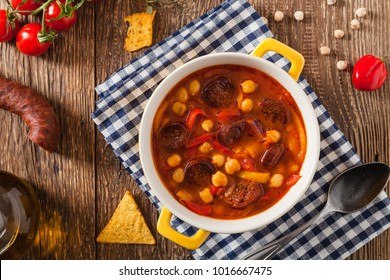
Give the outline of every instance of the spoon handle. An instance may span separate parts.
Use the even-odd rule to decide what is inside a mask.
[[[244,257],[243,260],[266,260],[271,259],[275,256],[277,252],[298,235],[308,228],[313,224],[320,219],[324,217],[329,213],[334,211],[327,204],[323,210],[319,214],[303,225],[295,230],[272,242],[263,247],[260,248],[252,252]]]

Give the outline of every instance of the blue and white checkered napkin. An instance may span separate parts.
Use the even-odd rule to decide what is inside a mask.
[[[96,104],[96,111],[92,114],[94,122],[132,177],[159,210],[163,207],[145,180],[139,158],[138,136],[141,117],[149,98],[160,81],[182,64],[196,57],[215,52],[236,52],[249,53],[265,38],[273,35],[250,4],[243,0],[228,0],[173,34],[116,72],[102,84],[95,88],[100,98]],[[282,235],[293,230],[311,218],[323,208],[329,183],[338,173],[361,162],[358,156],[330,117],[305,79],[301,77],[298,83],[306,93],[314,108],[321,129],[321,146],[320,161],[313,181],[304,198],[290,211],[281,218],[266,227],[254,231],[231,235],[227,234],[212,234],[200,248],[192,252],[195,259],[237,259]],[[282,259],[344,259],[390,226],[390,200],[383,191],[379,198],[367,209],[352,215],[333,214],[324,221],[307,230],[283,249],[275,258]],[[180,231],[191,236],[197,229],[175,218],[172,225]],[[266,58],[286,70],[289,66],[287,60],[274,53]]]

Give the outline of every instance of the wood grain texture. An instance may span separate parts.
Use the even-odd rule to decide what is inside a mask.
[[[192,259],[188,251],[160,236],[156,231],[157,211],[123,168],[102,136],[96,129],[89,115],[94,111],[96,98],[94,87],[127,62],[143,53],[146,49],[127,54],[123,49],[127,27],[123,20],[125,16],[145,9],[144,0],[103,0],[96,3],[88,3],[79,10],[79,20],[75,27],[59,36],[48,53],[40,57],[27,57],[18,52],[13,42],[0,44],[0,74],[35,89],[49,99],[60,119],[62,135],[61,142],[57,153],[49,154],[31,143],[26,137],[26,127],[18,117],[0,110],[0,169],[9,171],[28,180],[37,191],[42,206],[41,225],[38,238],[26,259]],[[306,0],[250,0],[255,9],[269,20],[269,27],[277,39],[291,46],[303,54],[306,64],[303,73],[332,117],[364,161],[377,161],[390,162],[390,82],[374,93],[354,91],[351,82],[352,67],[345,71],[339,71],[336,67],[337,60],[347,60],[353,65],[361,55],[372,53],[377,56],[389,55],[390,45],[390,3],[385,0],[374,1],[364,0],[338,0],[334,6],[328,6],[325,0],[310,1]],[[158,243],[154,246],[98,244],[94,240],[110,218],[126,190],[131,191]],[[154,42],[159,42],[175,31],[223,1],[219,0],[161,0],[155,6],[158,12],[155,19]],[[352,255],[349,259],[390,259],[390,231],[386,231]],[[352,30],[349,26],[357,7],[367,7],[369,13],[363,18],[360,30]],[[318,48],[322,45],[327,45],[333,50],[330,56],[319,56]],[[293,14],[297,9],[305,12],[305,19],[301,22],[294,21]],[[276,10],[282,10],[285,14],[283,22],[274,22],[273,15]],[[333,37],[334,29],[343,29],[347,36],[340,40]],[[0,8],[5,7],[5,1],[0,1]],[[38,20],[29,16],[25,21]]]

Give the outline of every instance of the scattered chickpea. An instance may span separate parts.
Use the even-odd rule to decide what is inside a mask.
[[[276,11],[274,15],[274,20],[278,22],[282,21],[284,17],[284,13],[281,11]]]
[[[249,94],[252,93],[256,90],[258,85],[253,81],[251,80],[246,80],[241,83],[241,86],[242,90],[245,94]]]
[[[187,106],[183,103],[176,101],[178,102],[175,102],[172,106],[172,110],[175,114],[179,116],[183,116],[186,112],[187,110]]]
[[[268,24],[268,19],[266,17],[262,16],[261,18],[266,25]]]
[[[189,85],[189,90],[190,94],[194,96],[195,95],[199,93],[200,92],[200,88],[201,86],[199,81],[197,80],[192,80]]]
[[[294,18],[298,21],[302,21],[304,18],[304,13],[301,11],[296,11],[294,14]]]
[[[202,143],[199,147],[199,151],[205,154],[209,153],[212,149],[212,145],[208,142],[206,142]]]
[[[214,124],[212,120],[208,119],[207,119],[203,121],[202,120],[201,126],[204,131],[209,132],[211,131],[214,126]]]
[[[219,171],[216,172],[216,173],[212,175],[212,184],[217,187],[222,186],[226,186],[228,182],[228,180],[227,176],[223,173]]]
[[[180,155],[176,154],[172,154],[174,155],[169,156],[166,161],[167,163],[170,167],[174,167],[178,166],[181,162],[182,159]]]
[[[283,175],[279,174],[275,174],[270,178],[269,183],[269,187],[276,187],[274,188],[280,187],[283,183],[284,178]]]
[[[225,156],[221,154],[218,153],[216,154],[212,157],[212,163],[218,167],[220,167],[224,165],[226,160]]]
[[[272,143],[276,143],[280,140],[281,136],[281,133],[279,131],[275,130],[267,130],[266,133],[266,135],[268,142]]]
[[[334,34],[335,38],[340,39],[344,37],[345,33],[343,30],[338,29],[334,31]]]
[[[252,100],[247,98],[248,99],[244,99],[241,104],[241,111],[245,112],[249,112],[251,111],[253,107],[253,103]]]
[[[338,61],[336,65],[339,70],[346,70],[348,66],[348,62],[346,61]]]
[[[183,103],[187,102],[189,98],[188,92],[186,88],[184,87],[180,87],[177,92],[176,95],[178,100]]]
[[[351,28],[354,30],[359,29],[360,27],[360,23],[358,19],[353,19],[350,24],[351,24]]]
[[[240,162],[236,159],[232,158],[228,158],[226,162],[225,163],[225,169],[226,173],[231,175],[241,170],[241,166]]]
[[[331,51],[329,47],[327,46],[321,46],[320,49],[320,54],[323,55],[329,55]]]
[[[360,7],[362,8],[358,8],[355,12],[355,15],[359,18],[364,17],[367,13],[367,9],[364,7]]]
[[[185,177],[183,168],[179,168],[175,170],[174,171],[172,174],[172,178],[175,182],[180,183],[184,181],[184,177]]]
[[[206,188],[199,192],[199,194],[200,198],[204,201],[203,202],[207,203],[211,203],[212,202],[214,197],[209,188]]]
[[[334,5],[335,4],[337,0],[327,0],[327,4],[330,5]]]

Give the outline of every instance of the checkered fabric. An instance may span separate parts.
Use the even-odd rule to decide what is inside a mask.
[[[236,52],[249,53],[265,38],[273,35],[250,4],[243,0],[228,0],[168,37],[116,72],[95,89],[100,98],[96,104],[96,110],[92,115],[97,127],[131,176],[159,210],[163,207],[147,183],[142,170],[139,157],[138,136],[141,117],[149,98],[160,81],[182,64],[196,57],[215,52]],[[266,227],[240,234],[212,234],[199,249],[191,251],[195,259],[238,259],[282,235],[295,229],[315,215],[324,207],[329,182],[338,174],[349,167],[360,163],[359,157],[338,128],[305,79],[301,76],[298,83],[310,100],[319,122],[321,134],[321,145],[320,162],[312,183],[302,200],[285,215]],[[343,215],[335,213],[307,230],[279,252],[275,259],[344,259],[390,226],[390,199],[383,193],[366,209],[354,214]],[[190,236],[198,230],[174,217],[172,224],[179,231]],[[286,59],[274,53],[268,53],[266,58],[287,71],[289,64]]]

